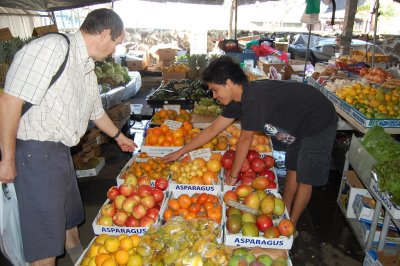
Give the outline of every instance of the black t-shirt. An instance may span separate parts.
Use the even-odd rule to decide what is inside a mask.
[[[274,136],[279,140],[287,144],[293,143],[296,139],[300,139],[309,136],[315,135],[323,131],[337,116],[333,104],[322,93],[312,86],[301,83],[294,82],[267,80],[250,82],[243,87],[243,92],[240,103],[236,102],[232,102],[225,107],[221,115],[230,118],[240,119],[242,129],[252,131],[261,131],[268,135]]]

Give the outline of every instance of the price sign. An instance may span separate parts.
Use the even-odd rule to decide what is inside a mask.
[[[182,128],[182,122],[180,122],[172,120],[167,119],[163,124],[168,126],[171,130],[176,130],[180,128],[181,126]]]
[[[173,110],[177,112],[179,114],[181,108],[180,105],[174,105],[171,104],[167,105],[163,105],[163,108],[166,110]]]
[[[242,211],[250,213],[254,215],[256,215],[258,214],[258,210],[252,208],[238,202],[236,202],[232,200],[228,200],[227,205],[231,207],[233,207]]]
[[[191,160],[193,160],[197,158],[201,158],[207,161],[210,160],[211,156],[211,150],[208,148],[203,148],[205,149],[200,149],[189,152],[189,153]]]

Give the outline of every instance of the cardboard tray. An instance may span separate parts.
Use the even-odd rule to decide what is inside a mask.
[[[232,234],[228,233],[226,226],[226,216],[223,216],[225,220],[224,221],[224,232],[225,230],[224,244],[228,246],[252,247],[268,248],[279,249],[290,250],[293,244],[293,234],[289,237],[281,236],[279,238],[267,239],[262,236],[254,237],[244,236],[240,233],[236,234]],[[285,207],[285,211],[281,218],[289,218],[289,215]],[[277,225],[279,223],[280,219],[278,220],[274,220],[274,225]],[[276,197],[282,198],[278,193],[274,193]]]
[[[327,90],[321,85],[317,83],[314,79],[310,78],[308,80],[309,84],[320,90],[334,105],[338,107],[351,117],[358,123],[365,128],[371,128],[377,125],[386,128],[400,128],[400,119],[392,119],[386,118],[382,119],[370,118],[366,118],[363,114],[353,107],[338,97],[334,94]]]
[[[78,178],[93,176],[97,176],[97,175],[105,165],[105,158],[103,157],[96,157],[99,161],[95,168],[84,170],[76,170],[77,179]]]

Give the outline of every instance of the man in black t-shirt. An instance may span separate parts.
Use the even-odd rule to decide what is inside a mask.
[[[251,146],[254,132],[260,131],[288,145],[285,163],[287,171],[283,193],[283,198],[291,219],[295,226],[301,214],[306,207],[311,196],[313,185],[317,186],[326,185],[329,176],[330,160],[333,143],[336,132],[338,118],[333,105],[323,94],[313,87],[302,83],[268,80],[248,82],[247,77],[238,64],[234,63],[231,58],[224,56],[213,61],[203,72],[203,81],[207,83],[215,98],[225,106],[222,115],[190,142],[176,152],[167,155],[164,159],[168,161],[176,160],[184,154],[203,145],[229,126],[236,119],[240,119],[241,131],[237,144],[233,166],[225,181],[229,184],[234,184],[241,167]]]

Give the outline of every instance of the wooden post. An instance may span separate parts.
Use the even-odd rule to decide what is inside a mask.
[[[357,2],[359,1],[346,1],[345,13],[344,26],[343,32],[340,39],[340,54],[343,55],[349,55],[350,53],[351,42],[353,33],[353,29],[356,11],[357,9]]]

